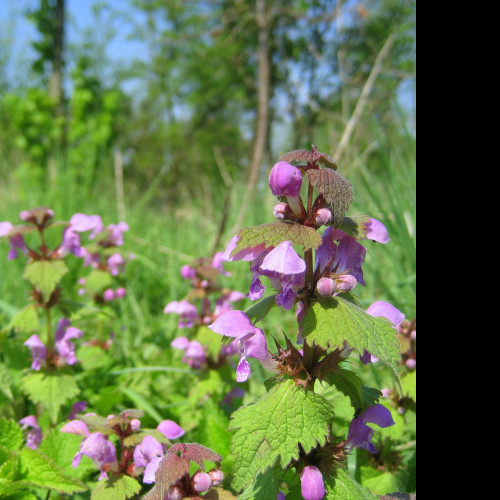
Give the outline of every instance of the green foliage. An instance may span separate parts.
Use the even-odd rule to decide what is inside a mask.
[[[343,346],[345,342],[362,355],[366,350],[378,358],[391,369],[394,376],[398,380],[398,366],[401,358],[395,330],[392,325],[387,319],[368,315],[365,311],[341,295],[336,297],[323,297],[308,310],[302,324],[304,336],[310,343],[314,343],[326,349]]]
[[[39,451],[28,448],[22,448],[23,434],[18,424],[13,421],[1,418],[0,423],[0,431],[2,435],[0,439],[0,497],[9,498],[13,495],[24,495],[29,498],[27,491],[34,489],[47,489],[64,494],[71,494],[85,491],[86,487],[79,481],[69,476],[50,458]],[[12,498],[25,498],[16,496]]]
[[[381,392],[378,390],[364,386],[362,381],[357,374],[349,370],[341,369],[332,373],[327,381],[341,392],[350,398],[352,407],[356,410],[364,410],[369,407],[375,405],[379,400],[381,396]]]
[[[238,234],[238,241],[236,246],[232,253],[232,257],[242,250],[249,247],[256,247],[263,244],[267,247],[276,247],[281,243],[288,240],[294,244],[301,245],[304,250],[315,249],[319,247],[322,242],[321,235],[314,229],[310,227],[302,225],[283,222],[275,222],[273,223],[242,229]]]
[[[326,499],[330,500],[375,500],[377,497],[370,492],[367,488],[363,488],[352,476],[347,470],[340,468],[336,473],[334,479],[327,479],[326,484],[328,492]]]
[[[232,415],[230,430],[236,431],[233,437],[232,451],[235,456],[234,479],[233,485],[236,491],[240,491],[254,482],[258,474],[262,474],[279,461],[280,466],[284,469],[299,457],[298,442],[306,454],[317,445],[323,445],[329,435],[331,423],[334,417],[333,408],[323,397],[307,391],[295,385],[293,381],[285,381],[275,386],[265,395],[254,404],[242,407]]]
[[[80,390],[73,376],[57,372],[38,372],[27,375],[22,382],[22,391],[36,404],[41,404],[47,411],[52,422],[57,422],[61,406],[65,405],[79,394]]]
[[[65,274],[69,271],[64,261],[58,260],[53,261],[37,261],[29,263],[26,268],[23,277],[29,281],[36,289],[42,292],[45,302],[48,302],[51,296],[61,281]]]
[[[135,497],[141,490],[141,484],[135,479],[126,475],[121,475],[119,476],[114,476],[107,480],[100,481],[92,491],[91,498],[93,500],[124,500]]]

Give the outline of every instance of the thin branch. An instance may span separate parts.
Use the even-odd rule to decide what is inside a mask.
[[[383,69],[383,63],[390,53],[396,37],[395,33],[391,33],[377,56],[369,76],[363,88],[353,113],[345,129],[334,157],[337,162],[340,163],[350,142],[354,131],[368,103],[370,95],[377,79]]]

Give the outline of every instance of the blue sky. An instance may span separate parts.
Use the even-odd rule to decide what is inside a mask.
[[[26,19],[25,10],[38,6],[38,0],[0,0],[0,40],[9,42],[10,52],[8,71],[9,78],[25,78],[29,64],[33,57],[33,51],[30,44],[37,37],[37,33],[32,23]],[[106,22],[107,27],[111,27],[117,32],[111,44],[106,44],[107,55],[118,64],[127,63],[137,58],[144,58],[146,54],[146,45],[128,39],[131,28],[130,22],[126,22],[120,17],[134,15],[135,17],[143,15],[136,11],[131,13],[129,0],[108,0],[106,3],[116,10],[118,15],[112,16],[110,10],[105,10],[102,17]],[[85,30],[96,27],[96,19],[93,13],[93,8],[101,2],[97,0],[67,0],[67,11],[68,21],[66,27],[66,40],[68,45],[75,44],[85,38]]]

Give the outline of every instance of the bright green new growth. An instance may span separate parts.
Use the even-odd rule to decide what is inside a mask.
[[[69,271],[64,261],[57,260],[55,261],[36,261],[28,264],[24,272],[23,277],[31,283],[35,287],[42,292],[45,303],[49,300],[51,295],[55,290],[61,281],[65,274]]]
[[[340,296],[334,297],[324,297],[310,307],[302,323],[304,337],[311,344],[315,344],[326,349],[337,347],[342,347],[346,343],[362,355],[365,350],[378,358],[391,369],[394,377],[398,380],[398,367],[401,358],[396,333],[391,323],[385,318],[371,316],[358,306]]]
[[[60,407],[72,400],[80,393],[80,389],[72,376],[55,372],[47,373],[33,373],[24,378],[22,382],[22,391],[36,404],[41,404],[47,409],[50,418],[52,422],[57,422]]]
[[[229,429],[234,431],[232,452],[236,456],[234,468],[234,489],[239,492],[253,484],[258,474],[263,474],[278,461],[282,469],[286,469],[292,461],[299,458],[299,443],[306,454],[318,445],[324,445],[330,433],[330,426],[334,417],[334,409],[326,399],[312,392],[303,390],[292,381],[288,380],[277,385],[254,404],[242,407],[233,414]]]
[[[63,470],[48,457],[36,450],[29,448],[23,448],[24,442],[23,432],[16,422],[1,418],[0,423],[0,498],[8,497],[32,489],[49,489],[64,494],[70,495],[74,493],[85,491],[87,488],[79,481],[66,475]]]
[[[135,497],[141,490],[141,484],[135,479],[127,475],[121,475],[119,476],[114,476],[108,480],[100,481],[92,491],[91,498],[93,500],[124,500]]]

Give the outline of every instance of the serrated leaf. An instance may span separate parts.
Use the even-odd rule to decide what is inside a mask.
[[[325,398],[295,385],[294,381],[285,381],[275,387],[255,403],[241,408],[232,415],[230,430],[236,431],[233,437],[232,452],[235,456],[234,479],[233,485],[236,491],[240,491],[254,482],[258,474],[262,474],[277,462],[284,470],[295,459],[299,457],[299,443],[306,454],[318,445],[324,445],[329,434],[334,415],[334,409]]]
[[[276,306],[276,294],[265,298],[256,304],[246,311],[246,315],[249,317],[252,322],[257,323],[265,318],[272,308]]]
[[[232,253],[232,257],[242,250],[248,248],[253,248],[263,244],[267,247],[277,247],[281,243],[285,241],[289,241],[293,244],[301,245],[304,250],[315,249],[321,245],[322,241],[321,235],[313,228],[299,224],[278,221],[273,223],[243,229],[238,234],[238,242]]]
[[[52,429],[43,439],[38,450],[45,455],[51,458],[57,466],[61,468],[67,476],[74,477],[83,478],[90,470],[95,471],[95,467],[84,467],[85,460],[84,459],[76,469],[72,465],[72,461],[80,446],[83,438],[80,436],[68,433],[62,432],[58,429]]]
[[[65,274],[69,271],[64,261],[58,260],[52,261],[36,261],[28,264],[24,272],[23,277],[31,283],[35,287],[42,292],[45,302],[49,300],[51,295],[57,287]]]
[[[36,404],[41,404],[47,409],[51,422],[57,422],[60,407],[72,400],[81,392],[72,376],[55,372],[48,373],[40,372],[30,374],[23,379],[21,386],[24,393]]]
[[[39,317],[37,311],[38,307],[34,304],[30,304],[19,312],[11,321],[7,328],[22,332],[29,333],[33,333],[39,331],[40,327],[40,322]]]
[[[378,500],[378,498],[369,490],[361,486],[352,476],[347,470],[342,469],[338,469],[335,474],[335,479],[330,478],[325,481],[327,492],[326,500]]]
[[[333,385],[341,392],[345,395],[350,398],[351,406],[356,410],[363,410],[371,406],[374,406],[379,400],[382,394],[381,392],[375,389],[364,386],[362,381],[357,375],[357,374],[349,370],[341,369],[333,372],[328,379],[328,382]]]
[[[22,430],[19,424],[13,420],[4,418],[0,418],[0,446],[12,451],[16,451],[22,449],[25,443],[24,435]]]
[[[307,339],[310,344],[314,343],[326,349],[341,347],[346,343],[362,355],[366,350],[378,358],[391,369],[395,379],[399,382],[398,368],[401,358],[396,332],[389,320],[381,317],[374,317],[368,314],[361,308],[350,301],[339,297],[323,297],[309,308],[302,323],[303,331],[303,337]]]
[[[22,480],[32,486],[40,488],[47,488],[65,494],[71,494],[86,491],[87,487],[75,479],[65,475],[63,471],[48,457],[45,456],[38,451],[26,448],[19,453]]]
[[[287,153],[282,156],[279,161],[284,161],[289,163],[308,162],[314,162],[318,156],[317,151],[316,153],[306,150],[299,149]]]
[[[368,488],[377,495],[384,495],[404,488],[404,483],[399,476],[388,472],[381,472],[371,467],[361,467],[361,480],[364,487]]]
[[[333,214],[331,225],[337,227],[341,225],[353,201],[353,197],[352,184],[336,171],[329,168],[322,168],[320,169],[312,169],[307,171],[307,175],[311,184],[324,198]]]
[[[11,450],[0,445],[0,481],[13,481],[16,477],[18,466],[19,460],[14,450]],[[1,493],[1,486],[0,491]]]
[[[141,491],[141,484],[135,479],[126,475],[122,475],[118,476],[113,476],[107,480],[100,481],[92,491],[91,498],[93,500],[125,500],[129,498],[132,498]]]

